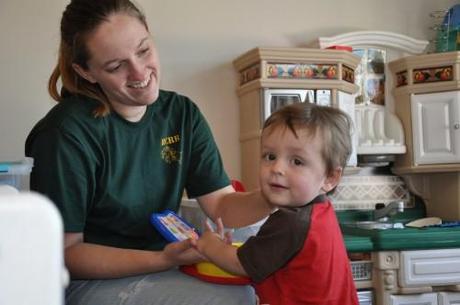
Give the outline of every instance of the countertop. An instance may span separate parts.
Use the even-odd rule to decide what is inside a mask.
[[[344,235],[344,239],[347,250],[351,252],[364,252],[390,250],[410,250],[431,249],[460,248],[460,227],[439,227],[419,228],[389,229],[382,230],[376,229],[362,229],[349,226],[342,226],[342,231]]]

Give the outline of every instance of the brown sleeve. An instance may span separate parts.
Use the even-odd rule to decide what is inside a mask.
[[[253,281],[257,283],[263,280],[275,271],[281,268],[294,256],[301,250],[308,233],[311,211],[313,205],[309,205],[299,208],[281,208],[270,216],[260,229],[257,235],[250,238],[236,251],[241,264]]]

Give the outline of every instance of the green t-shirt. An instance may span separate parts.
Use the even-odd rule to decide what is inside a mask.
[[[160,249],[165,245],[165,241],[149,222],[150,214],[168,209],[178,211],[184,187],[190,197],[204,195],[229,185],[230,181],[224,170],[221,158],[209,127],[196,105],[186,97],[167,91],[160,91],[159,99],[149,106],[140,122],[129,122],[114,112],[102,118],[94,118],[93,111],[99,105],[96,101],[80,96],[72,96],[59,103],[33,128],[26,141],[26,155],[34,158],[34,165],[31,175],[31,189],[46,195],[55,203],[62,215],[66,232],[83,232],[86,242],[126,248],[147,249]]]

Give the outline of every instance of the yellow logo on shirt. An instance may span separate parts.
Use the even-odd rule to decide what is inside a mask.
[[[162,146],[161,157],[166,163],[170,164],[174,162],[180,162],[180,152],[176,150],[172,145],[180,142],[180,135],[175,135],[173,136],[169,136],[161,139],[161,144]]]
[[[169,136],[161,139],[161,144],[162,146],[169,145],[176,143],[178,143],[180,140],[180,135],[175,135],[173,136]]]

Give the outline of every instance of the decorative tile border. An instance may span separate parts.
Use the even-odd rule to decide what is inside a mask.
[[[343,80],[348,82],[354,84],[355,80],[355,74],[354,70],[349,67],[345,65],[343,65],[342,68],[342,78]]]
[[[324,64],[291,64],[271,63],[267,63],[266,74],[268,78],[296,79],[338,79],[338,65]]]
[[[412,75],[414,84],[418,84],[431,82],[450,81],[453,79],[453,66],[446,66],[444,67],[425,68],[419,69],[414,69]]]
[[[407,70],[406,70],[396,73],[396,87],[406,86],[408,83],[407,78],[408,80],[408,74]]]
[[[337,187],[334,193],[330,195],[330,197],[334,204],[335,210],[358,209],[364,209],[362,210],[374,209],[376,203],[388,203],[395,200],[404,200],[407,208],[411,204],[410,197],[410,192],[401,178],[396,176],[343,176],[341,182]]]
[[[242,85],[255,79],[257,79],[261,77],[260,72],[260,64],[258,63],[244,70],[240,73],[240,85]]]

